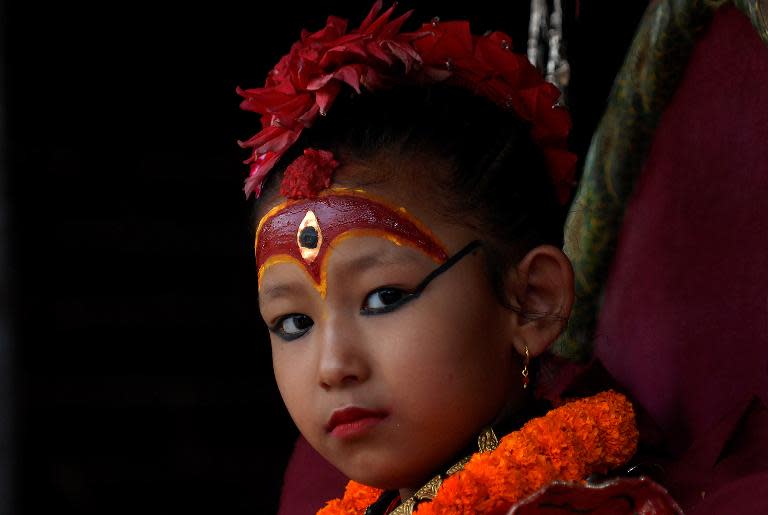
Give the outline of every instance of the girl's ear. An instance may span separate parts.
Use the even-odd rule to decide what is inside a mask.
[[[515,267],[511,267],[507,274],[507,294],[510,302],[515,308],[516,314],[513,318],[515,335],[514,343],[516,350],[523,355],[526,345],[531,356],[538,356],[556,339],[565,328],[574,301],[574,284],[573,269],[570,261],[560,249],[550,245],[544,245],[532,249]]]

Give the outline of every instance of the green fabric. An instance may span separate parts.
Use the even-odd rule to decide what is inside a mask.
[[[725,1],[683,0],[658,0],[650,5],[646,11],[611,92],[606,110],[593,137],[584,165],[582,177],[566,225],[564,250],[574,264],[576,280],[576,301],[568,327],[552,348],[553,354],[576,361],[582,361],[591,357],[593,336],[603,292],[628,200],[642,168],[659,119],[682,77],[691,52],[699,35],[708,25],[713,13]]]
[[[749,18],[762,40],[768,45],[768,0],[734,0],[735,6],[743,12]]]

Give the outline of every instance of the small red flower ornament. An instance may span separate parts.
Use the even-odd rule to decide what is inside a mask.
[[[473,91],[512,111],[532,125],[532,139],[542,148],[561,202],[567,202],[572,188],[576,161],[575,155],[567,151],[566,142],[571,125],[569,113],[556,105],[561,93],[553,84],[547,83],[525,57],[510,51],[511,39],[500,31],[481,36],[472,35],[467,21],[440,22],[433,20],[414,32],[400,32],[402,25],[411,16],[412,10],[392,20],[395,4],[380,15],[383,0],[377,0],[359,28],[348,31],[347,21],[330,15],[324,28],[314,33],[303,30],[300,39],[269,73],[264,87],[237,91],[243,98],[241,108],[261,114],[262,131],[239,145],[253,150],[247,162],[251,169],[244,188],[246,196],[260,195],[264,181],[277,162],[319,116],[326,115],[342,88],[350,87],[360,94],[365,89],[372,91],[407,82],[428,84],[444,81]],[[299,180],[297,171],[289,181],[296,185]],[[299,170],[310,170],[306,165],[299,165]],[[305,178],[307,184],[317,182]]]
[[[294,160],[286,169],[280,190],[281,195],[290,199],[310,198],[315,197],[318,193],[331,185],[333,172],[339,165],[330,151],[318,150],[308,148],[304,150],[303,155]]]

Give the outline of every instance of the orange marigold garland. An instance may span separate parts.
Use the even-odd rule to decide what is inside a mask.
[[[355,515],[364,513],[366,509],[378,499],[382,492],[382,490],[367,486],[351,480],[346,487],[343,499],[336,499],[328,502],[326,506],[318,512],[318,514],[329,515]]]
[[[417,507],[416,515],[459,513],[503,514],[514,504],[554,481],[580,481],[594,473],[604,473],[627,462],[636,452],[638,436],[632,404],[623,395],[610,391],[590,397],[573,401],[551,411],[542,417],[531,420],[520,429],[502,438],[498,447],[492,452],[475,454],[463,470],[446,479],[431,502],[424,502]],[[382,491],[350,481],[343,498],[332,501],[317,515],[360,514],[379,497]]]

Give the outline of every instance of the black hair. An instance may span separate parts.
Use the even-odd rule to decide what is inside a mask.
[[[470,91],[440,84],[430,86],[404,85],[387,90],[339,96],[326,117],[319,117],[314,126],[304,131],[300,139],[281,159],[280,167],[265,184],[264,197],[272,197],[281,179],[282,170],[307,147],[331,150],[342,163],[353,161],[370,162],[383,156],[391,160],[420,158],[437,164],[419,172],[420,177],[395,177],[395,180],[413,180],[417,187],[434,188],[430,200],[434,199],[438,212],[452,220],[468,224],[480,234],[484,241],[491,279],[495,288],[500,288],[502,273],[534,247],[545,243],[562,247],[565,210],[559,203],[541,152],[530,136],[530,125],[511,112]],[[360,186],[373,178],[360,177]]]

